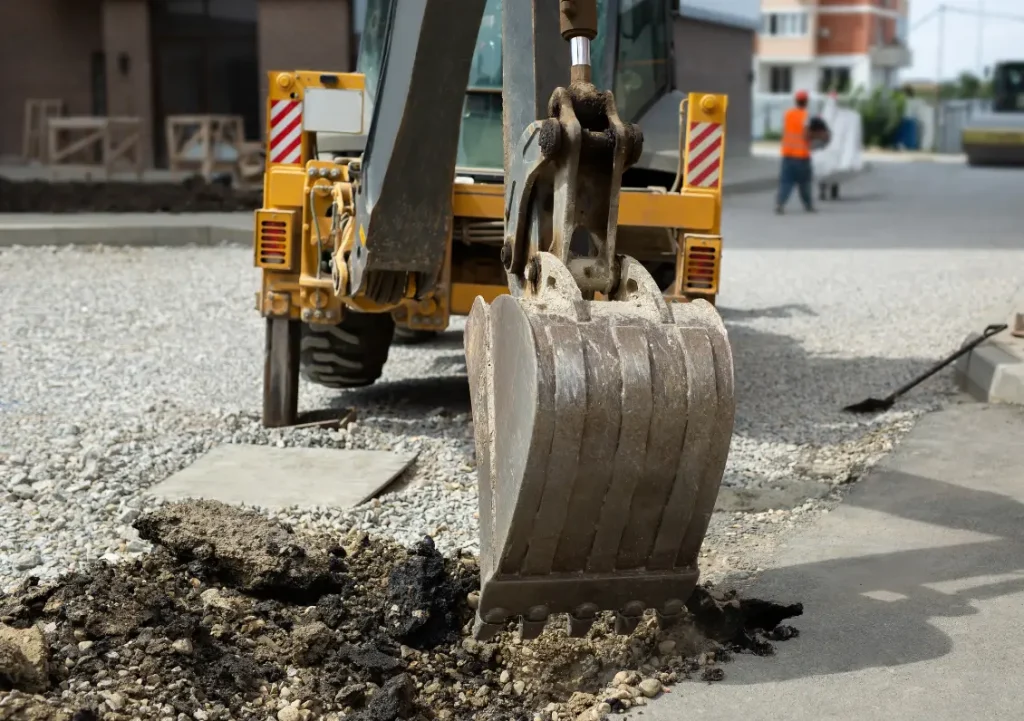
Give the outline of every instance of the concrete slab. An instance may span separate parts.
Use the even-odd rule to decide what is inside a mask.
[[[985,316],[978,321],[979,329],[990,323],[1006,322],[1010,326],[1007,330],[993,336],[956,362],[955,370],[959,387],[978,401],[993,403],[1011,403],[1024,405],[1024,338],[1012,335],[1018,324],[1016,316],[1024,312],[1024,286],[1020,287],[1007,303],[988,310]],[[973,332],[963,342],[969,342],[980,336],[980,332]]]
[[[323,506],[334,508],[354,507],[374,497],[390,484],[415,459],[415,455],[378,451],[316,448],[282,448],[254,445],[229,444],[216,447],[191,465],[149,489],[151,495],[168,500],[200,498],[274,509]]]
[[[794,621],[802,636],[779,645],[775,658],[740,657],[726,668],[726,680],[713,686],[685,682],[643,710],[643,721],[690,719],[819,721],[826,719],[929,721],[1020,718],[1020,650],[1024,645],[1024,472],[1021,462],[1024,408],[964,403],[924,417],[894,453],[851,491],[841,506],[791,537],[771,567],[747,591],[754,595],[805,604],[805,614]]]

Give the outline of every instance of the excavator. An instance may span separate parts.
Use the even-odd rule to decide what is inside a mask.
[[[267,104],[268,142],[263,208],[257,210],[253,263],[264,272],[255,303],[266,324],[263,423],[272,428],[296,423],[300,375],[330,387],[357,387],[377,380],[396,326],[466,313],[464,341],[478,468],[481,590],[473,636],[487,640],[517,621],[523,639],[537,638],[553,616],[566,616],[570,636],[584,636],[602,612],[614,612],[616,632],[630,634],[650,609],[664,626],[679,621],[699,577],[698,558],[726,465],[735,413],[732,353],[725,327],[713,304],[721,242],[721,177],[727,97],[690,92],[681,108],[682,154],[673,186],[623,189],[623,177],[645,154],[641,127],[620,117],[615,94],[594,84],[601,67],[590,62],[605,20],[600,0],[522,0],[497,6],[494,0],[383,0],[375,32],[366,38],[380,58],[357,73],[271,71]],[[500,53],[488,70],[501,89],[482,102],[501,116],[501,170],[496,180],[460,163],[471,107],[471,74],[482,73],[481,27],[500,18]],[[668,253],[674,261],[672,282],[657,282],[650,267]],[[354,152],[345,152],[344,138],[359,139]]]

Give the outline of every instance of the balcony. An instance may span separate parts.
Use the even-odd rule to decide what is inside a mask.
[[[902,44],[898,43],[875,46],[870,49],[869,54],[871,64],[876,67],[891,68],[905,68],[911,66],[913,61],[912,54],[909,48]]]

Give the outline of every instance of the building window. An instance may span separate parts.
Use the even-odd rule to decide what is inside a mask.
[[[904,46],[907,44],[908,24],[908,18],[904,16],[896,17],[895,24],[895,41],[899,44]]]
[[[824,93],[835,91],[840,94],[844,94],[850,92],[851,82],[851,72],[849,67],[826,67],[821,69],[820,77],[819,90]]]
[[[789,66],[771,66],[769,76],[769,91],[772,93],[788,93],[792,92],[792,68]]]
[[[809,31],[809,16],[807,12],[776,12],[763,14],[762,23],[762,35],[782,37],[795,37],[806,36]]]

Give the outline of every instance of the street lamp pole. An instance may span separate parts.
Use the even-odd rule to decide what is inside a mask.
[[[940,152],[940,127],[942,118],[941,107],[941,100],[944,46],[944,22],[946,7],[943,3],[938,8],[938,29],[936,75],[936,92],[934,110],[934,129],[933,152]]]
[[[978,75],[979,79],[984,80],[984,60],[983,45],[985,14],[985,0],[979,0],[978,5],[978,27],[977,50],[977,57]]]

